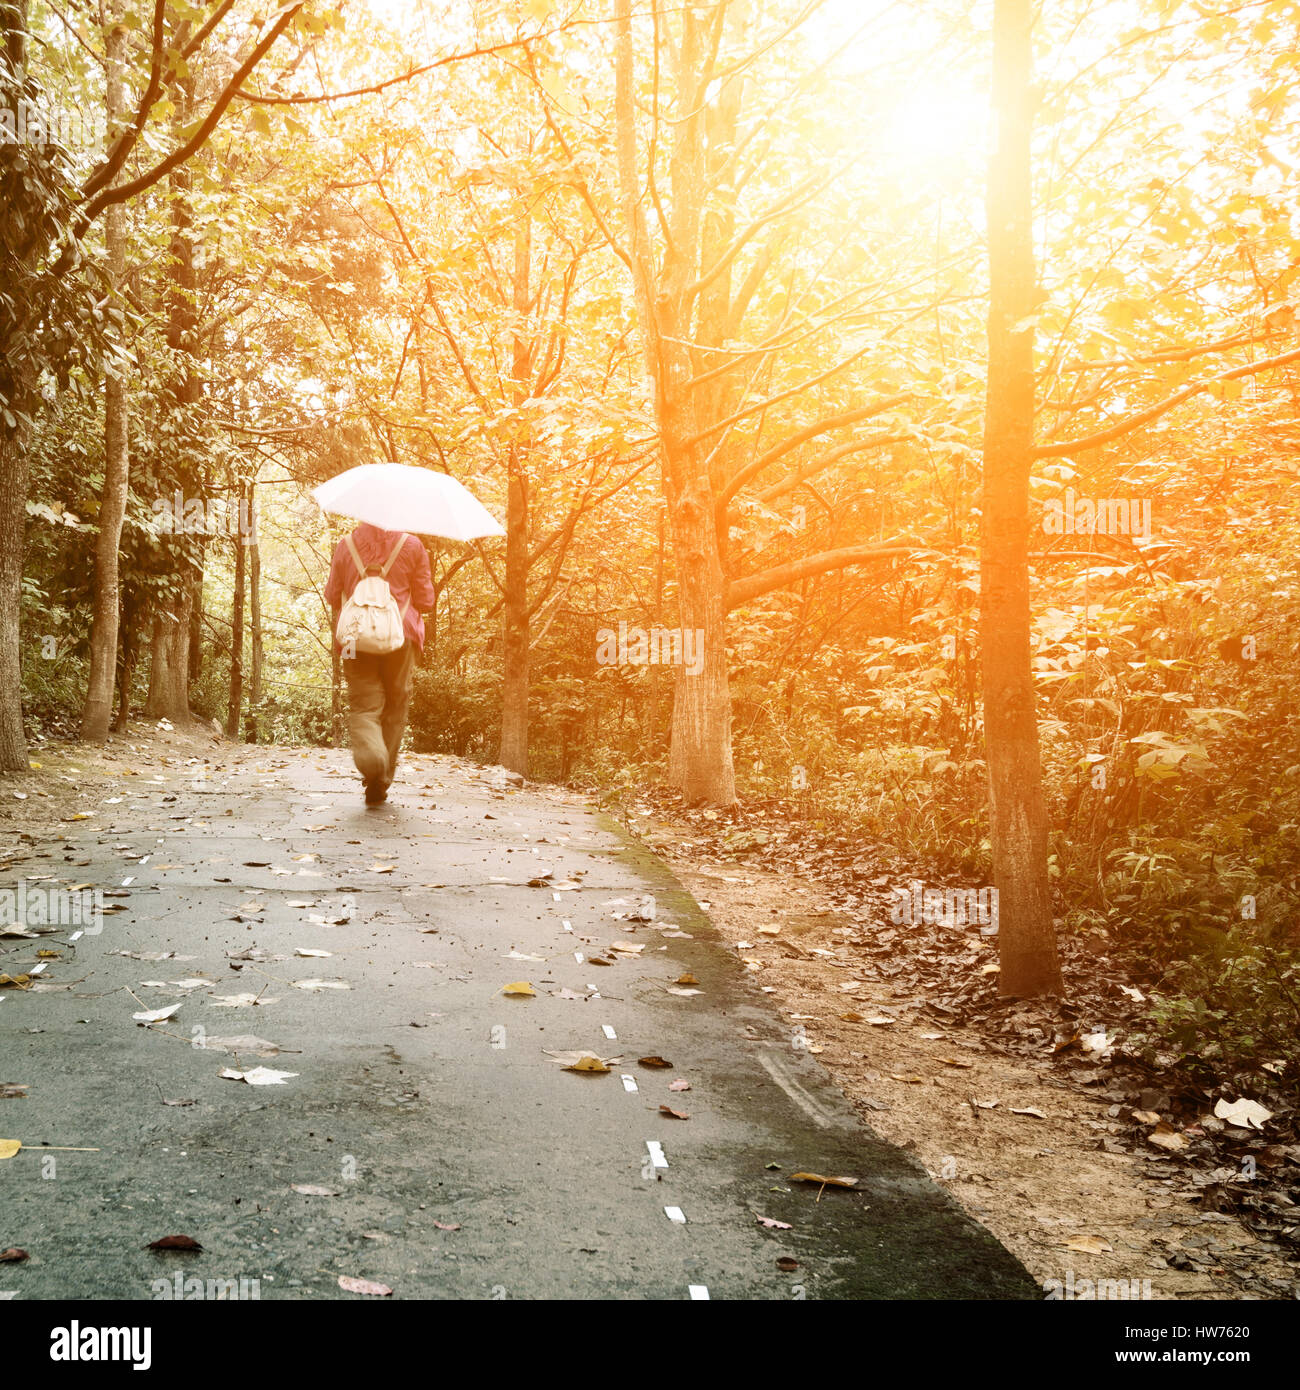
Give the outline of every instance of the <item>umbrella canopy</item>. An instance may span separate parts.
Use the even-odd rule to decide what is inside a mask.
[[[313,496],[324,511],[370,523],[384,530],[409,532],[463,541],[506,535],[502,527],[469,491],[448,475],[430,470],[393,463],[356,466],[313,489]]]

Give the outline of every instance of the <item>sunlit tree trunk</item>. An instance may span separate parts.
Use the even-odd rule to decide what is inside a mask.
[[[80,735],[86,741],[102,742],[109,733],[117,666],[120,613],[119,551],[129,489],[129,398],[125,363],[119,361],[109,366],[105,376],[105,466],[98,518],[88,684]],[[106,39],[107,81],[106,115],[109,131],[117,131],[124,112],[123,71],[127,30],[114,23]],[[126,203],[115,203],[106,210],[104,222],[107,272],[115,287],[120,287],[125,277]]]
[[[517,443],[510,444],[507,510],[506,566],[503,600],[503,707],[498,764],[526,776],[528,768],[528,730],[530,617],[528,596],[529,548],[529,508],[525,450]],[[514,248],[513,305],[516,318],[513,346],[512,375],[516,405],[526,397],[532,370],[531,342],[524,326],[530,303],[531,228],[525,216],[516,229]]]
[[[703,443],[699,442],[693,396],[688,287],[697,271],[704,175],[702,113],[705,85],[698,80],[704,20],[688,7],[681,12],[681,41],[676,53],[678,90],[685,115],[675,128],[671,161],[672,201],[672,247],[657,274],[642,207],[635,120],[634,64],[630,0],[616,0],[616,137],[623,216],[647,372],[653,384],[665,493],[671,527],[679,598],[679,620],[683,633],[702,646],[703,662],[695,672],[683,664],[677,668],[669,776],[688,804],[732,805],[736,799],[731,743],[731,712],[726,650],[725,584],[715,521],[715,500]]]
[[[230,688],[226,727],[227,735],[234,740],[239,737],[243,695],[243,659],[246,570],[246,552],[242,536],[236,534],[234,539],[235,555],[235,570],[232,602]]]
[[[1007,996],[1030,996],[1061,992],[1061,982],[1047,869],[1047,828],[1031,662],[1031,625],[1028,558],[1029,484],[1032,459],[1035,395],[1032,316],[1037,302],[1032,236],[1032,9],[1031,0],[995,0],[993,97],[996,126],[987,193],[990,271],[989,354],[983,473],[980,620],[986,754],[989,778],[994,877],[999,907],[1000,991]]]
[[[262,695],[263,661],[263,634],[260,595],[261,572],[260,549],[257,533],[255,481],[250,480],[247,490],[247,517],[250,530],[247,539],[249,570],[249,582],[251,653],[250,712],[247,722],[247,740],[256,743],[260,737],[260,703]]]
[[[26,508],[30,467],[27,449],[27,429],[21,422],[15,428],[0,428],[0,770],[28,770],[28,759],[22,713],[20,605],[26,529]],[[17,78],[26,73],[27,61],[28,17],[26,0],[5,0],[0,5],[0,24],[3,28],[5,60]],[[12,401],[27,383],[6,381],[1,384]]]

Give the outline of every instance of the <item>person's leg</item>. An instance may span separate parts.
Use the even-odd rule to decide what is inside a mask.
[[[416,646],[408,640],[401,649],[383,658],[384,702],[381,724],[386,754],[386,779],[390,783],[395,776],[399,752],[407,721],[415,668]]]
[[[372,787],[382,787],[387,781],[387,753],[381,724],[385,701],[385,686],[381,664],[384,659],[368,653],[359,653],[356,658],[342,662],[349,693],[349,729],[351,748],[355,764],[369,792]]]

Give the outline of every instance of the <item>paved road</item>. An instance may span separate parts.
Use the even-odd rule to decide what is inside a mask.
[[[0,992],[0,1081],[29,1085],[26,1099],[0,1099],[0,1133],[26,1146],[0,1165],[0,1244],[30,1251],[26,1264],[0,1266],[0,1291],[23,1297],[155,1298],[158,1280],[256,1280],[260,1298],[357,1298],[337,1287],[340,1274],[383,1282],[400,1298],[716,1299],[1035,1298],[1027,1273],[902,1153],[872,1137],[660,862],[599,816],[551,795],[496,786],[454,759],[414,758],[386,808],[366,811],[346,753],[230,749],[107,788],[90,818],[66,825],[66,840],[22,846],[4,876],[42,875],[126,890],[99,935],[84,934],[47,967],[40,990]],[[33,941],[0,941],[0,970],[19,971],[68,940],[68,930]],[[565,1072],[546,1050],[622,1057],[606,1075]],[[246,1034],[275,1043],[278,1055],[216,1052],[211,1041]],[[261,1066],[295,1074],[282,1085],[254,1086],[218,1074]],[[790,1179],[798,1171],[860,1178],[857,1190],[820,1189]],[[203,1253],[146,1251],[146,1243],[176,1233],[199,1240]],[[172,1020],[143,1027],[131,1015],[180,1003]],[[654,921],[621,919],[652,896]],[[530,981],[534,997],[503,996],[512,981]],[[296,987],[311,978],[346,982],[348,989]],[[217,999],[252,995],[262,1003],[226,1006]],[[650,1054],[672,1062],[668,1070],[639,1065]],[[231,961],[252,947],[275,959]],[[293,1185],[321,1186],[337,1196],[301,1194]],[[148,961],[122,954],[164,952],[178,958]]]

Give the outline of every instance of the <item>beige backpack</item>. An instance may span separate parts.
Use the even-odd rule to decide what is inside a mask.
[[[386,562],[376,574],[368,573],[351,535],[344,538],[359,572],[359,581],[342,606],[336,629],[336,637],[340,645],[357,653],[386,654],[400,649],[405,642],[404,619],[409,603],[399,608],[387,581],[387,576],[409,536],[403,533]]]

